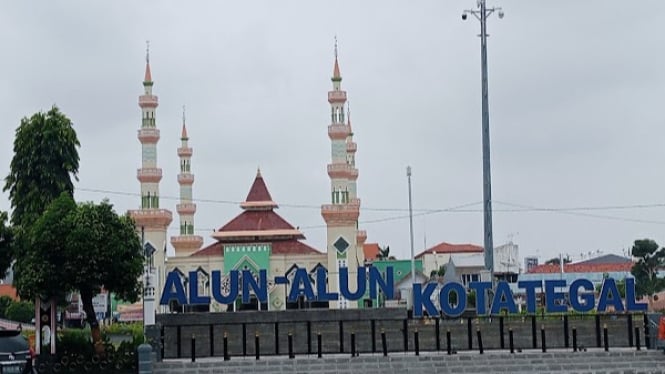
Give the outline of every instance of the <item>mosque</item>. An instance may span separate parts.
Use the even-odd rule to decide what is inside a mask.
[[[356,289],[357,268],[365,265],[364,247],[367,236],[365,231],[357,229],[361,203],[356,192],[358,173],[355,163],[357,146],[354,141],[350,118],[345,109],[347,94],[341,87],[341,77],[336,49],[331,89],[328,93],[331,115],[327,129],[331,144],[331,162],[326,166],[331,185],[330,201],[321,206],[321,214],[327,227],[327,246],[321,250],[304,243],[305,235],[277,213],[278,205],[273,199],[259,169],[237,216],[213,232],[214,243],[202,248],[203,238],[195,234],[195,214],[197,208],[193,198],[194,177],[191,161],[193,153],[184,119],[182,124],[181,145],[177,150],[180,161],[180,172],[177,177],[180,188],[180,202],[175,206],[179,219],[179,235],[169,238],[176,256],[167,256],[167,230],[173,219],[172,212],[160,206],[159,186],[162,178],[162,170],[157,163],[157,145],[161,135],[156,120],[158,97],[153,94],[153,82],[148,57],[143,84],[144,90],[138,101],[143,114],[138,136],[142,148],[142,164],[137,173],[141,194],[140,209],[129,211],[141,236],[150,259],[146,279],[150,296],[159,301],[167,272],[175,271],[180,275],[186,290],[189,272],[197,271],[198,295],[210,295],[210,275],[212,270],[219,270],[227,276],[222,278],[222,292],[228,287],[229,270],[249,270],[256,275],[261,268],[267,270],[269,280],[279,275],[291,279],[296,269],[304,268],[312,275],[322,266],[328,273],[328,292],[337,292],[339,267],[348,267],[351,290]],[[348,301],[342,298],[329,302],[314,302],[301,299],[290,303],[286,297],[289,285],[269,284],[267,303],[258,303],[254,297],[248,305],[239,301],[230,305],[178,305],[174,300],[167,306],[157,306],[157,313],[197,311],[282,310],[297,308],[319,308],[342,309],[363,307],[371,304],[371,300]]]

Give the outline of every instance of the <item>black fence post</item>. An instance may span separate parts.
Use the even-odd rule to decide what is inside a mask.
[[[501,316],[499,318],[499,325],[500,343],[500,347],[501,349],[505,349],[504,330],[504,318],[505,317]]]
[[[355,332],[352,331],[351,334],[351,357],[356,357],[356,345]]]
[[[514,354],[514,337],[512,328],[509,328],[509,345],[511,355],[513,352]]]
[[[259,334],[257,330],[255,333],[255,359],[258,360],[260,359],[260,345]]]
[[[467,318],[467,326],[468,344],[468,349],[471,350],[473,349],[472,338],[472,320],[471,318]]]
[[[317,357],[320,358],[322,357],[322,336],[320,330],[317,334]]]
[[[447,354],[450,355],[452,354],[451,335],[451,333],[450,329],[447,329],[446,334],[446,340],[447,350]]]
[[[531,318],[532,338],[532,346],[535,350],[537,347],[537,339],[536,320],[536,315],[532,315]]]
[[[311,330],[311,321],[307,321],[307,346],[308,354],[310,354],[312,353],[312,349]]]
[[[403,321],[403,338],[404,348],[404,352],[408,352],[408,321],[409,320],[405,319]]]
[[[570,347],[569,342],[569,324],[568,315],[566,314],[564,314],[563,319],[564,339],[564,344],[565,348],[569,348]]]
[[[575,326],[573,326],[572,331],[572,336],[573,352],[577,352],[578,351],[577,338],[577,331]]]
[[[246,324],[244,323],[242,323],[242,335],[243,353],[244,358],[247,354],[247,337]]]
[[[633,334],[634,330],[633,325],[632,314],[627,314],[627,318],[628,340],[629,347],[633,347],[634,342],[634,338]]]
[[[604,350],[607,352],[609,348],[608,331],[607,326],[605,323],[603,326],[603,336]]]
[[[542,352],[545,353],[546,351],[546,339],[545,328],[543,324],[541,327],[541,340]]]
[[[435,343],[436,351],[440,351],[441,347],[440,340],[440,320],[438,316],[435,320]]]
[[[280,323],[276,322],[274,324],[274,331],[275,343],[274,341],[275,347],[275,354],[278,355],[280,354],[279,341],[279,324]]]
[[[599,349],[601,346],[601,336],[600,319],[600,315],[596,314],[595,317],[595,324],[596,344]]]
[[[381,329],[381,333],[382,347],[383,355],[385,358],[388,354],[387,349],[387,344],[385,332],[383,328]]]
[[[196,342],[195,336],[196,335],[192,334],[191,341],[191,362],[195,362],[196,360],[196,348],[195,350],[196,345],[195,340]]]
[[[340,320],[339,323],[339,342],[340,352],[338,353],[343,353],[344,351],[344,334],[343,321]]]
[[[161,358],[164,359],[165,348],[164,343],[165,340],[164,335],[164,328],[163,324],[160,328],[160,342]]]
[[[640,346],[640,331],[639,327],[636,327],[634,328],[635,332],[635,336],[636,350],[638,350],[639,351],[641,347]]]
[[[481,331],[479,327],[477,329],[477,337],[479,349],[479,353],[482,354],[484,353],[483,346]]]
[[[224,332],[223,341],[223,353],[224,361],[228,361],[230,358],[228,352],[228,336],[226,331]]]
[[[211,324],[209,327],[209,340],[210,356],[213,357],[214,357],[214,326]]]
[[[289,332],[288,335],[288,355],[289,359],[293,359],[295,356],[293,352],[293,337],[291,332]]]
[[[650,327],[649,326],[649,321],[648,316],[646,313],[643,315],[644,327],[644,343],[645,349],[649,349],[651,345],[651,343],[650,345],[651,339],[649,331]]]
[[[415,355],[418,356],[419,356],[419,333],[417,327],[414,332],[414,343]]]
[[[373,318],[371,321],[371,345],[372,353],[376,353],[376,330],[375,321]]]
[[[179,324],[176,329],[176,338],[177,346],[176,344],[177,352],[177,358],[182,358],[182,350],[181,331],[181,327]]]

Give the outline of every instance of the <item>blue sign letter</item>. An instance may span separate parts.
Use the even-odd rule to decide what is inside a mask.
[[[573,309],[578,312],[587,312],[591,311],[594,307],[595,300],[594,297],[594,290],[593,283],[586,279],[577,279],[571,283],[569,291],[569,295],[570,303]],[[579,295],[580,288],[583,288],[585,292]],[[580,304],[580,297],[582,301]]]
[[[361,299],[365,293],[366,285],[365,267],[359,267],[357,270],[357,289],[355,293],[351,293],[349,289],[348,268],[344,267],[339,269],[339,279],[340,293],[345,299],[353,301]]]
[[[648,305],[645,303],[637,303],[635,295],[635,282],[634,278],[626,278],[625,281],[625,286],[626,308],[629,311],[646,311]]]
[[[456,317],[462,314],[466,308],[467,302],[467,296],[465,288],[459,283],[455,282],[447,282],[441,289],[439,296],[439,301],[442,312],[446,315],[452,317]],[[450,293],[451,291],[455,292],[457,296],[457,303],[456,307],[452,307],[450,303]]]
[[[535,289],[541,287],[542,287],[542,282],[533,280],[534,281],[518,281],[518,288],[523,288],[526,292],[525,298],[527,306],[527,313],[536,313],[536,296]]]
[[[564,293],[560,292],[557,292],[555,288],[560,287],[566,287],[566,280],[545,280],[545,288],[546,310],[548,312],[567,312],[567,306],[563,303],[557,303],[557,301],[564,301]]]
[[[369,293],[371,299],[377,299],[377,285],[379,286],[384,295],[386,300],[391,300],[394,298],[394,294],[393,267],[386,267],[386,277],[385,282],[378,268],[373,267],[369,267]]]
[[[422,290],[422,284],[413,284],[413,317],[422,317],[422,311],[423,304],[429,316],[435,316],[439,314],[435,306],[432,302],[431,298],[432,294],[436,287],[436,284],[432,283],[428,283],[423,294]]]
[[[199,283],[198,280],[198,271],[190,271],[189,274],[189,282],[190,300],[190,304],[210,304],[210,296],[202,296],[198,294]]]
[[[288,298],[289,302],[295,302],[300,294],[304,294],[305,298],[309,300],[314,300],[314,295],[310,279],[306,269],[304,268],[299,268],[295,271]]]
[[[171,300],[175,299],[181,305],[187,305],[187,299],[185,291],[179,275],[176,271],[169,272],[165,281],[165,284],[160,301],[160,305],[168,305]]]
[[[512,292],[511,292],[509,284],[506,282],[502,281],[498,282],[492,302],[490,314],[495,315],[500,314],[501,309],[505,308],[508,313],[517,313],[517,308],[514,301]]]
[[[608,278],[603,281],[599,298],[598,307],[597,309],[599,312],[606,311],[608,303],[610,303],[613,305],[616,312],[620,312],[624,310],[622,300],[619,292],[615,282],[613,278]]]
[[[268,289],[267,280],[267,271],[263,269],[259,271],[259,275],[258,284],[250,270],[242,270],[242,301],[246,304],[250,302],[250,290],[254,290],[256,296],[259,303],[267,302],[267,287]]]
[[[486,306],[485,295],[486,291],[492,288],[492,282],[470,282],[468,287],[475,291],[476,295],[476,306],[477,314],[481,315],[487,313]]]
[[[317,300],[323,302],[325,301],[338,300],[338,295],[336,292],[328,293],[326,288],[327,284],[327,277],[326,270],[322,267],[318,267],[317,270],[316,280],[317,292]]]
[[[223,295],[221,291],[221,273],[218,269],[211,272],[212,278],[212,287],[211,285],[213,299],[217,302],[221,304],[232,304],[237,299],[238,293],[238,279],[239,279],[237,270],[231,270],[229,276],[229,291],[228,295]]]

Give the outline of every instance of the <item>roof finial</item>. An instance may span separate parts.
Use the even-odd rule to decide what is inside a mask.
[[[149,63],[149,50],[150,44],[149,40],[146,40],[146,63]]]
[[[186,121],[184,120],[186,119],[185,112],[185,105],[183,105],[182,108],[182,119],[183,125],[184,125]]]
[[[336,60],[338,57],[338,46],[337,37],[335,34],[334,39],[334,54]]]
[[[260,170],[260,166],[257,166],[257,173],[256,178],[262,178],[261,172]]]

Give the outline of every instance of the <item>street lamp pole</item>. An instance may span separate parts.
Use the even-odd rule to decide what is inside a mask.
[[[503,18],[504,14],[501,8],[487,8],[486,4],[486,0],[477,0],[477,9],[465,10],[462,15],[462,19],[466,20],[469,14],[473,15],[480,21],[481,27],[481,31],[480,35],[481,41],[481,74],[482,96],[482,150],[483,172],[483,202],[484,224],[484,249],[485,267],[490,273],[491,282],[494,282],[493,240],[492,225],[491,175],[490,160],[489,108],[488,97],[488,79],[487,56],[487,31],[486,20],[495,10],[498,14],[499,18]]]

